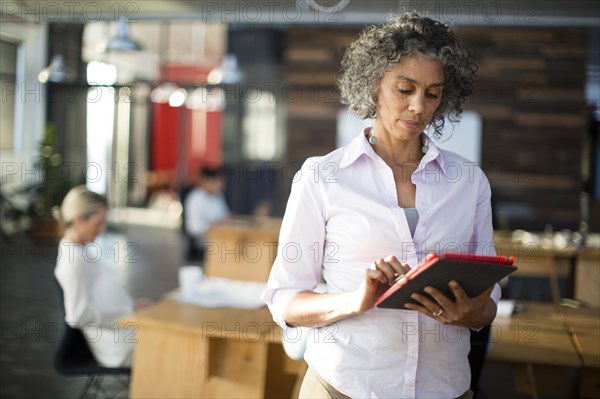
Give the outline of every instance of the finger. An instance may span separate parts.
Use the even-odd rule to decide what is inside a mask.
[[[486,299],[490,297],[492,292],[494,288],[494,286],[491,286],[478,296],[480,298],[486,298]]]
[[[432,312],[426,307],[422,305],[409,302],[404,305],[407,309],[414,310],[427,315],[430,316]]]
[[[435,314],[433,314],[437,311],[424,306],[415,304],[416,303],[406,303],[405,306],[408,309],[417,311],[428,317],[433,318],[434,318],[440,322],[444,322],[446,321],[442,319],[445,315],[446,314],[442,311],[441,315],[435,316]],[[437,310],[440,310],[439,307]]]
[[[378,281],[384,284],[388,284],[388,280],[384,273],[383,273],[379,270],[368,269],[367,268],[366,273],[367,278],[373,281]]]
[[[393,267],[386,261],[382,258],[380,258],[375,261],[375,265],[376,269],[377,270],[381,271],[385,276],[387,280],[388,284],[390,284],[390,285],[394,283],[397,276],[397,274]]]
[[[383,259],[385,261],[391,265],[397,275],[399,276],[406,273],[410,270],[410,268],[408,264],[402,263],[393,255],[391,255]]]
[[[449,286],[453,293],[457,301],[461,301],[464,300],[469,299],[468,295],[467,294],[457,281],[453,280],[449,282]]]
[[[431,315],[431,313],[435,312],[440,309],[441,305],[433,300],[429,296],[418,293],[413,293],[410,298],[417,302],[417,304],[422,306],[427,309],[426,314]]]
[[[448,309],[453,303],[454,302],[450,299],[439,290],[433,287],[429,286],[428,286],[424,288],[424,291],[432,297],[435,302],[440,305],[443,309]]]

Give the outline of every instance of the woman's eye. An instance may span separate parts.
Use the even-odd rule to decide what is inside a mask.
[[[426,96],[429,98],[436,100],[440,97],[439,96],[438,94],[430,93],[426,93]]]

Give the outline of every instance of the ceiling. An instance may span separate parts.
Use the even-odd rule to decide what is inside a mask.
[[[203,22],[219,22],[239,24],[303,24],[320,25],[351,24],[356,25],[383,22],[388,14],[407,9],[416,9],[436,19],[456,25],[515,25],[538,26],[581,26],[596,27],[600,25],[600,2],[593,0],[539,0],[535,1],[523,0],[332,0],[269,0],[241,1],[219,0],[215,1],[197,0],[147,0],[133,1],[97,0],[59,1],[44,2],[37,0],[2,0],[1,12],[3,21],[33,20],[37,22],[89,22],[103,20],[114,20],[124,17],[133,20],[199,20]]]

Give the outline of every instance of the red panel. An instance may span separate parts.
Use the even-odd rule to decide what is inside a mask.
[[[199,66],[195,65],[178,65],[170,64],[162,67],[160,72],[161,76],[161,80],[175,83],[183,85],[192,84],[199,84],[206,83],[208,75],[212,67]]]
[[[177,155],[177,144],[180,127],[180,122],[179,113],[183,108],[174,108],[165,103],[152,103],[152,160],[151,164],[153,170],[163,170],[173,171],[176,169]]]
[[[221,111],[215,112],[207,112],[207,151],[205,157],[205,162],[217,163],[221,163],[221,137],[222,117],[223,115]]]
[[[193,176],[198,170],[207,151],[206,144],[206,115],[204,111],[195,109],[187,111],[189,129],[188,133],[187,148],[188,152],[187,157],[187,169],[188,177]]]

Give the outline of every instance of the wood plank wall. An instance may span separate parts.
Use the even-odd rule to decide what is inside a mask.
[[[284,54],[286,88],[285,93],[287,108],[287,161],[300,165],[307,157],[325,154],[335,148],[336,124],[337,114],[342,107],[336,85],[341,60],[347,45],[355,39],[359,31],[357,29],[305,28],[293,28],[288,31]]]
[[[575,28],[463,27],[457,33],[469,44],[479,65],[477,90],[464,107],[481,113],[483,121],[482,167],[488,174],[493,190],[495,209],[500,211],[499,219],[504,226],[511,228],[543,229],[547,222],[558,228],[576,228],[580,219],[579,202],[581,186],[581,157],[583,136],[587,128],[585,104],[585,67],[587,55],[587,30]],[[286,162],[300,166],[306,157],[325,154],[335,148],[336,116],[341,107],[335,84],[342,55],[346,46],[357,37],[359,30],[355,28],[322,28],[294,27],[287,32],[284,59],[287,93],[286,103],[288,116]],[[282,198],[287,199],[290,181],[283,185]]]
[[[467,107],[480,113],[483,119],[482,167],[488,174],[493,189],[494,199],[501,220],[508,219],[508,227],[519,228],[542,229],[547,222],[558,228],[565,227],[576,228],[580,219],[580,207],[582,143],[587,127],[585,91],[587,48],[587,31],[582,29],[491,28],[462,28],[459,35],[470,45],[479,66],[478,89]]]

